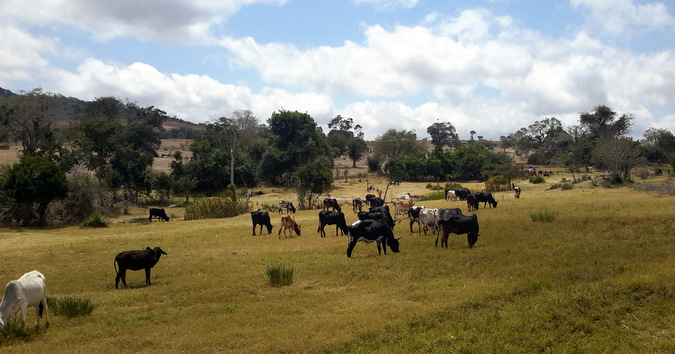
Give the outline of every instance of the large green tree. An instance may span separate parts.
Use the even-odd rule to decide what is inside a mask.
[[[457,134],[454,126],[449,122],[438,122],[433,124],[427,128],[427,132],[431,137],[431,143],[436,147],[450,146],[451,147],[459,147],[459,138]]]
[[[329,132],[327,136],[327,142],[333,152],[335,158],[346,155],[352,162],[352,166],[356,168],[356,162],[362,158],[369,149],[364,139],[364,133],[361,131],[362,127],[358,124],[354,124],[353,118],[344,118],[339,114],[328,123]]]
[[[8,169],[2,177],[2,185],[3,191],[13,202],[30,206],[37,205],[38,225],[46,225],[46,214],[49,203],[56,199],[63,198],[67,195],[68,190],[68,186],[65,174],[58,165],[43,156],[33,155],[26,155],[21,157],[20,161]],[[20,220],[19,222],[23,224],[29,223],[31,220]]]
[[[401,157],[407,155],[415,156],[426,152],[422,144],[418,142],[416,133],[413,131],[390,129],[376,138],[373,144],[373,151],[376,156],[386,159]]]

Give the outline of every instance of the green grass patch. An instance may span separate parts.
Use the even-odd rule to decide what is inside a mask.
[[[67,297],[58,298],[48,297],[47,302],[49,311],[53,314],[70,318],[89,315],[94,311],[95,306],[89,298],[79,297],[75,297],[65,296]]]
[[[552,222],[554,221],[556,217],[556,213],[550,212],[549,212],[545,210],[543,211],[535,212],[530,214],[532,222]]]
[[[271,285],[275,287],[287,286],[293,283],[294,272],[294,268],[292,266],[288,266],[281,264],[276,265],[272,265],[268,266],[266,273]]]
[[[437,190],[439,191],[434,191],[426,194],[419,199],[426,201],[437,200],[443,200],[445,199],[445,195],[444,190]]]
[[[100,212],[94,212],[82,222],[82,226],[85,227],[90,227],[94,228],[107,227],[108,225],[107,221],[104,215]]]
[[[186,206],[185,211],[185,220],[224,218],[233,217],[248,212],[248,206],[237,200],[233,200],[230,198],[214,197],[213,197],[195,199],[192,203]]]

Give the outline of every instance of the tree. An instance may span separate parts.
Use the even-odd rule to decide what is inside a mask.
[[[322,156],[313,161],[306,164],[300,167],[297,172],[297,180],[296,189],[298,196],[299,208],[305,208],[304,202],[307,201],[310,208],[312,206],[316,198],[327,191],[332,187],[333,176],[332,175],[332,161],[326,156]]]
[[[621,137],[605,136],[598,141],[593,150],[592,155],[595,161],[600,165],[608,169],[612,176],[612,181],[617,182],[630,179],[631,169],[637,164],[640,151],[638,143],[629,138]]]
[[[339,114],[328,123],[329,132],[327,136],[327,143],[333,151],[333,157],[335,158],[346,155],[352,160],[354,168],[356,166],[356,162],[362,158],[368,148],[363,138],[364,134],[361,130],[363,128],[358,124],[355,125],[352,118],[344,118]]]
[[[362,138],[358,137],[354,137],[349,143],[347,147],[347,154],[350,159],[353,163],[352,167],[356,167],[356,162],[360,160],[365,154],[369,149],[366,143]]]
[[[55,133],[56,131],[52,125],[54,118],[49,113],[50,106],[63,96],[49,92],[44,92],[41,88],[37,88],[28,93],[20,95],[13,95],[6,98],[0,104],[0,123],[6,128],[8,132],[15,141],[20,141],[22,145],[22,152],[25,156],[39,153],[46,154],[50,154],[58,148],[61,144],[57,139]]]
[[[426,152],[424,147],[417,141],[417,135],[412,131],[389,129],[383,134],[377,137],[373,143],[373,150],[375,155],[381,158],[390,158],[401,157],[407,155],[418,155]]]
[[[611,136],[618,137],[629,133],[635,119],[634,114],[623,114],[618,118],[616,117],[617,113],[613,111],[608,107],[603,105],[600,105],[595,107],[593,112],[582,113],[580,116],[580,126],[593,142],[604,136]]]
[[[47,208],[50,202],[56,199],[63,198],[67,195],[68,190],[68,186],[65,174],[56,164],[44,157],[40,156],[25,155],[21,157],[20,161],[8,169],[2,177],[2,188],[6,195],[16,203],[28,205],[37,204],[38,220],[38,224],[42,226],[46,225],[46,214]],[[24,220],[20,223],[26,223],[30,220]]]
[[[431,143],[436,147],[450,146],[457,147],[459,146],[459,138],[455,130],[455,128],[451,123],[447,122],[442,123],[438,122],[433,124],[427,128],[427,132],[431,137]]]

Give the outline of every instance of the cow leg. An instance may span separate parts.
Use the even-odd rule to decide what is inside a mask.
[[[151,285],[150,276],[150,272],[151,268],[145,268],[146,282],[147,285]]]
[[[378,255],[381,255],[381,243],[378,239],[376,242],[378,251]],[[385,250],[385,255],[386,253],[386,248]]]
[[[46,329],[47,328],[49,327],[48,310],[48,306],[46,296],[46,294],[45,294],[42,299],[41,304],[42,304],[46,322],[45,325]]]
[[[255,232],[256,224],[253,224],[253,230],[252,228],[253,234],[254,237],[256,234]]]
[[[126,278],[126,269],[122,270],[121,268],[118,276],[119,276],[121,280],[125,287],[127,287]]]
[[[438,235],[437,233],[437,237],[435,241],[435,247],[438,247],[438,241],[440,236],[440,232]]]
[[[115,288],[118,288],[118,285],[120,280],[122,276],[122,271],[120,268],[120,272],[119,270],[116,276],[115,283]]]
[[[354,239],[350,239],[348,246],[347,252],[347,256],[351,258],[352,252],[357,242],[355,237]]]

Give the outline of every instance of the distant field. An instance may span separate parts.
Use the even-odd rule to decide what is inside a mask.
[[[307,352],[415,353],[420,352],[675,352],[675,241],[675,198],[620,188],[610,189],[583,182],[570,190],[548,189],[571,175],[557,174],[536,186],[520,180],[523,193],[517,201],[511,192],[495,193],[498,207],[476,210],[482,234],[472,250],[467,247],[466,235],[451,235],[448,250],[434,247],[435,236],[411,233],[405,220],[393,230],[401,240],[401,252],[378,256],[375,244],[358,244],[351,259],[346,257],[347,238],[328,226],[326,239],[316,234],[318,210],[301,210],[296,215],[303,236],[278,239],[279,214],[272,214],[273,235],[252,236],[249,214],[227,219],[184,221],[182,208],[167,208],[171,221],[146,223],[146,208],[130,208],[130,214],[114,217],[112,226],[102,229],[71,227],[59,229],[0,229],[0,247],[6,256],[0,259],[0,285],[34,268],[45,274],[49,297],[77,296],[90,298],[96,308],[91,316],[69,319],[51,315],[51,327],[45,332],[43,327],[27,341],[1,341],[0,349],[16,352],[231,352],[236,353]],[[152,286],[145,286],[143,271],[127,273],[128,289],[114,289],[113,258],[119,251],[159,246],[167,252],[152,271]],[[277,288],[269,286],[265,273],[268,265],[288,265],[295,269],[293,285]],[[366,182],[353,175],[330,194],[346,203],[353,197],[366,195]],[[292,192],[276,188],[261,188],[263,195],[252,197],[253,209],[295,198]],[[430,192],[421,184],[404,183],[390,188],[387,198],[407,192],[420,196]],[[426,201],[416,203],[431,207],[460,207],[466,212],[465,202]],[[552,223],[532,222],[532,215],[544,212],[556,215]],[[348,223],[357,220],[350,207],[345,208]],[[367,182],[384,189],[384,180],[377,179]],[[480,189],[481,183],[465,183],[472,190]],[[32,309],[28,311],[28,324],[35,320]]]

